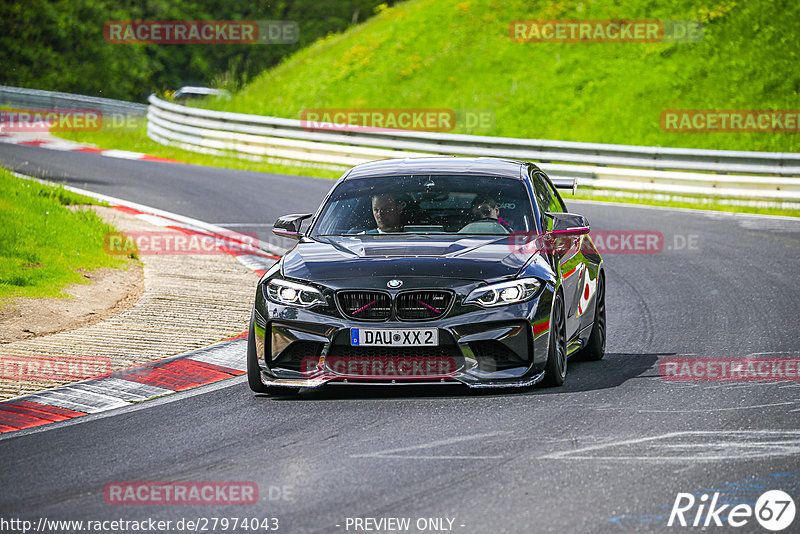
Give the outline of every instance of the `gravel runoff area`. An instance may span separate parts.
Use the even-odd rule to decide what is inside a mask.
[[[121,312],[94,324],[31,339],[0,344],[0,400],[34,392],[101,374],[140,365],[202,347],[214,342],[240,334],[247,329],[257,275],[229,255],[218,251],[213,254],[140,254],[144,273],[144,291],[133,305]],[[102,217],[122,231],[172,233],[179,235],[178,231],[153,225],[143,217],[138,217],[112,208],[94,207]]]

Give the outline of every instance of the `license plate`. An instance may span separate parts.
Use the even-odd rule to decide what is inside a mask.
[[[380,329],[350,328],[351,338],[351,346],[438,346],[438,329]]]

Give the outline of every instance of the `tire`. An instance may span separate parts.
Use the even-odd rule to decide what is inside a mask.
[[[563,295],[559,291],[554,298],[550,321],[550,331],[548,349],[548,358],[545,367],[545,374],[542,384],[546,387],[554,387],[561,386],[565,381],[567,369],[566,338],[565,311]]]
[[[251,390],[256,393],[269,393],[270,389],[261,382],[261,371],[258,364],[255,343],[255,332],[254,317],[251,318],[247,344],[247,372],[248,384]]]
[[[299,388],[267,386],[262,383],[261,378],[261,371],[258,364],[255,344],[254,321],[252,318],[248,335],[247,352],[247,372],[248,384],[251,390],[256,393],[267,394],[274,396],[292,396],[299,395]]]
[[[581,359],[589,361],[599,361],[604,357],[606,344],[606,321],[605,292],[604,273],[599,273],[596,295],[595,318],[590,336],[586,346],[582,349],[580,355]]]

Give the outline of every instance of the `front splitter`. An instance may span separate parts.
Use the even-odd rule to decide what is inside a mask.
[[[265,376],[262,372],[262,383],[266,386],[273,387],[315,389],[328,384],[333,385],[384,386],[459,385],[464,385],[473,389],[486,388],[518,388],[534,386],[544,378],[545,372],[540,373],[526,378],[499,380],[480,380],[464,374],[430,380],[419,379],[413,380],[400,378],[396,379],[377,379],[365,377],[344,377],[337,375],[320,375],[312,378],[302,379],[281,379]]]

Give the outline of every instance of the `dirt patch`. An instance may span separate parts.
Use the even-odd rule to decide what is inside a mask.
[[[71,297],[42,299],[32,298],[17,298],[6,304],[0,310],[0,343],[8,343],[56,333],[93,324],[130,308],[144,292],[143,271],[142,266],[139,262],[131,261],[126,268],[113,269],[104,268],[82,273],[89,283],[85,284],[72,284],[62,290]]]

